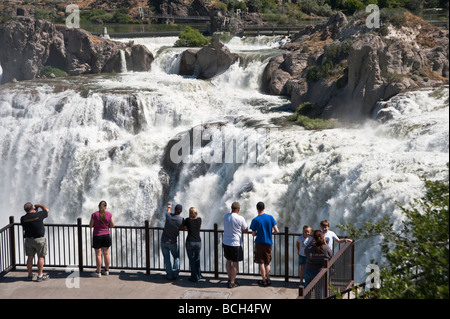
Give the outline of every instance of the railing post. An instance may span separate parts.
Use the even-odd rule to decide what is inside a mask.
[[[219,271],[218,267],[219,263],[219,255],[218,253],[219,249],[218,244],[219,246],[218,233],[218,226],[216,222],[214,225],[214,277],[217,278],[219,277]]]
[[[304,298],[304,286],[302,285],[300,285],[298,289],[299,289],[299,298]]]
[[[285,227],[285,282],[288,282],[289,280],[289,228],[287,227]]]
[[[10,231],[10,250],[11,266],[12,266],[11,270],[15,270],[16,268],[16,263],[15,244],[15,239],[14,220],[14,216],[10,216],[9,218],[10,226],[11,226]]]
[[[351,248],[351,280],[354,284],[355,277],[354,272],[355,274],[355,267],[354,269],[355,263],[355,241],[354,241],[350,244],[352,245]]]
[[[82,220],[81,218],[77,218],[77,224],[78,242],[78,258],[79,260],[78,265],[80,273],[83,272],[83,249],[82,230]]]
[[[325,287],[324,296],[320,298],[327,298],[329,295],[329,283],[330,279],[329,275],[330,273],[329,264],[329,260],[325,259],[327,260],[324,260],[324,267],[327,270],[324,277],[325,281]]]
[[[146,263],[146,274],[149,275],[150,273],[150,236],[149,221],[147,220],[145,220],[145,245]]]

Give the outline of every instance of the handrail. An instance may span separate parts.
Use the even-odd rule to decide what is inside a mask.
[[[10,217],[10,223],[4,227],[0,229],[0,277],[3,276],[10,271],[16,269],[16,256],[15,249],[12,248],[15,246],[14,217]]]
[[[124,226],[118,225],[111,229],[113,244],[111,248],[111,268],[145,270],[148,275],[151,270],[165,270],[160,245],[160,239],[163,227],[150,227],[147,220],[144,226]],[[92,238],[92,230],[78,218],[76,224],[45,224],[48,249],[45,265],[51,267],[78,267],[81,272],[88,268],[95,268],[95,257],[91,248]],[[286,282],[293,277],[298,277],[298,254],[292,253],[297,237],[301,234],[289,233],[287,226],[284,233],[275,234],[273,254],[272,277],[284,277]],[[14,223],[13,217],[10,224],[2,229],[0,240],[0,247],[6,247],[6,254],[1,251],[0,262],[0,273],[11,267],[26,265],[26,258],[23,246],[23,232],[20,223]],[[226,274],[226,261],[221,248],[223,230],[219,230],[217,224],[214,224],[214,229],[201,229],[202,243],[202,270],[213,273],[217,278],[221,272]],[[245,258],[240,269],[240,274],[251,275],[259,275],[259,268],[253,261],[254,237],[247,232],[244,236],[244,244]],[[179,241],[181,260],[181,271],[188,271],[190,266],[184,248],[187,231],[180,231]],[[13,259],[7,257],[6,255],[14,255]]]
[[[353,285],[352,287],[345,289],[339,292],[340,297],[343,299],[344,299],[345,294],[349,300],[350,299],[351,293],[357,292],[354,294],[354,298],[358,299],[358,297],[363,296],[364,296],[364,292],[366,284],[365,282],[362,283]],[[338,299],[338,295],[336,294],[330,296],[326,299]]]
[[[164,271],[165,267],[160,246],[160,240],[163,227],[150,227],[149,221],[145,221],[145,226],[116,226],[111,229],[112,242],[110,269],[123,269],[144,270],[148,275],[152,270]],[[78,267],[80,273],[87,268],[95,268],[95,255],[91,247],[92,241],[92,230],[78,218],[76,224],[46,224],[46,237],[48,241],[48,252],[45,263],[46,267]],[[283,277],[287,283],[292,277],[298,278],[298,255],[295,249],[296,240],[300,234],[289,232],[289,228],[285,227],[284,231],[274,235],[273,242],[271,276],[276,277]],[[0,230],[0,277],[19,266],[26,266],[26,258],[23,243],[23,233],[21,223],[14,223],[14,218],[10,216],[10,224]],[[218,230],[218,225],[214,224],[214,229],[201,229],[202,245],[201,272],[212,273],[216,279],[221,274],[226,274],[226,262],[221,245],[223,230]],[[327,283],[334,280],[333,274],[329,275],[328,271],[334,267],[337,275],[342,269],[351,267],[351,280],[353,280],[353,243],[346,243],[333,257],[326,268],[322,269],[309,286],[304,291],[304,297],[325,278]],[[254,239],[250,231],[243,235],[244,259],[238,271],[242,275],[259,276],[259,266],[253,262],[254,246]],[[180,248],[180,271],[189,271],[189,264],[185,249],[187,231],[181,230],[178,240]],[[349,265],[342,265],[341,259]],[[348,285],[347,274],[344,282]],[[351,250],[351,260],[347,255]],[[328,296],[328,289],[324,297]]]
[[[307,299],[312,298],[312,293],[314,290],[316,298],[329,298],[330,282],[344,281],[338,283],[339,285],[343,284],[346,289],[352,286],[354,282],[354,242],[348,242],[329,260],[324,260],[324,266],[308,285],[307,287],[299,286],[299,299]],[[343,278],[338,278],[338,275],[342,275],[342,272],[345,272],[345,267],[349,266],[351,264],[350,278],[346,278],[345,273]],[[341,259],[347,259],[350,256],[351,261],[350,263],[345,261],[341,264]],[[351,255],[347,256],[350,252]]]

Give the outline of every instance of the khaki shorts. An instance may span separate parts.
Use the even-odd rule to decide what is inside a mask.
[[[270,264],[272,257],[271,253],[272,249],[272,245],[268,245],[259,243],[255,243],[255,247],[254,260],[255,263],[263,264],[267,265]]]
[[[47,241],[45,237],[41,237],[39,238],[25,238],[25,242],[24,244],[25,248],[26,256],[30,257],[34,257],[35,254],[39,255],[38,256],[38,257],[42,257],[46,256],[47,252]]]

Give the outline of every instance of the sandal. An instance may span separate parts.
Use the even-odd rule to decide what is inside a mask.
[[[267,286],[267,282],[264,280],[259,280],[258,283],[258,285],[265,287]]]
[[[266,279],[266,285],[269,285],[267,286],[271,285],[271,280],[270,279]]]

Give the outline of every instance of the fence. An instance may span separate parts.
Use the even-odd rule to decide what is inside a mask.
[[[143,226],[117,226],[111,229],[112,244],[110,253],[111,257],[110,269],[121,269],[144,270],[148,275],[153,270],[163,271],[165,267],[160,245],[160,240],[163,229],[158,227],[150,227],[147,220]],[[92,237],[92,230],[78,218],[76,224],[51,224],[45,225],[48,248],[45,264],[46,267],[77,267],[81,272],[86,268],[95,268],[95,253],[91,247]],[[299,234],[289,232],[287,226],[283,232],[274,235],[274,240],[271,269],[271,276],[282,277],[287,281],[293,277],[298,277],[298,256],[295,244]],[[23,244],[23,233],[22,226],[18,223],[14,223],[14,218],[10,216],[10,224],[0,230],[0,277],[18,266],[26,266],[26,259]],[[221,274],[226,274],[226,260],[223,255],[221,244],[223,231],[215,224],[213,229],[201,229],[202,244],[201,257],[201,268],[203,273],[212,273],[216,278]],[[243,240],[244,259],[239,266],[239,274],[246,275],[259,275],[259,266],[253,262],[254,243],[252,233],[244,233]],[[186,255],[185,246],[186,231],[181,231],[178,240],[180,248],[180,271],[189,272],[189,261]],[[336,255],[330,262],[334,266],[335,282],[342,280],[337,277],[342,268],[349,268],[345,263],[349,262],[352,270],[353,264],[351,259],[334,258],[338,256],[348,256],[340,251]]]
[[[299,299],[323,299],[344,291],[354,284],[354,242],[350,243],[346,243],[330,260],[325,260],[324,266],[307,287],[299,286]]]

